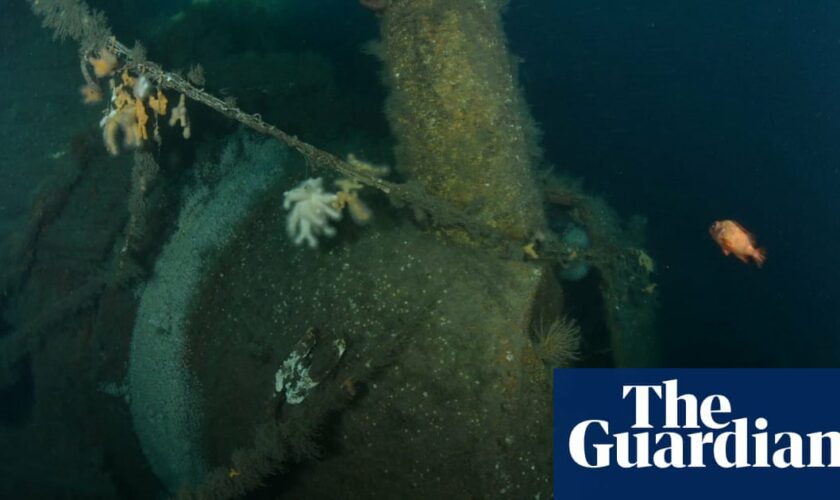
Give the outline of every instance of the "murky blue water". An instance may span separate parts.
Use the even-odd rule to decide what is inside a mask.
[[[649,242],[657,263],[662,295],[660,325],[668,366],[788,366],[837,365],[840,323],[835,305],[840,297],[840,270],[836,264],[840,246],[840,82],[840,18],[833,2],[678,2],[543,1],[512,4],[509,21],[513,50],[524,58],[523,80],[534,114],[543,127],[548,160],[585,178],[587,185],[604,194],[623,211],[636,212],[649,217]],[[766,268],[758,270],[721,255],[706,231],[712,220],[734,218],[753,232],[768,252]]]

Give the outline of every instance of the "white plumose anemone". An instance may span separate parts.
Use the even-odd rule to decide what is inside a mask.
[[[305,180],[295,188],[284,193],[284,206],[286,210],[292,209],[287,217],[287,232],[296,246],[305,242],[312,248],[316,248],[318,244],[318,236],[322,235],[328,237],[335,235],[335,230],[330,224],[330,220],[340,220],[342,216],[341,212],[334,207],[337,198],[336,194],[324,192],[322,178],[311,178]]]

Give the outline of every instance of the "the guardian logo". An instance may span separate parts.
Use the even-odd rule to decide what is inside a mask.
[[[775,430],[766,417],[734,417],[732,404],[724,394],[714,394],[702,398],[690,393],[680,394],[676,378],[654,385],[622,385],[622,403],[633,405],[634,419],[629,429],[615,429],[609,420],[601,418],[582,420],[572,426],[568,436],[568,451],[573,463],[587,469],[607,468],[616,465],[623,469],[645,468],[671,469],[716,467],[725,468],[815,468],[840,467],[840,431],[819,431],[803,433]]]

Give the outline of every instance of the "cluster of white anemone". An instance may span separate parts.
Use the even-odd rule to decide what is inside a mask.
[[[293,239],[294,244],[299,245],[305,242],[312,248],[316,248],[318,244],[318,236],[324,236],[329,237],[334,236],[336,231],[330,224],[330,220],[337,221],[342,217],[341,211],[335,208],[337,194],[324,192],[322,178],[311,178],[305,180],[295,188],[284,193],[284,206],[286,210],[292,209],[287,217],[286,226],[289,237]]]

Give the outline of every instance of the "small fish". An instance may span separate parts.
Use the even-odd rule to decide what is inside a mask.
[[[718,244],[721,248],[724,255],[728,255],[732,254],[746,264],[751,258],[760,269],[766,258],[766,251],[762,248],[756,247],[755,238],[745,228],[735,221],[729,220],[715,221],[711,226],[709,230],[710,235]]]

